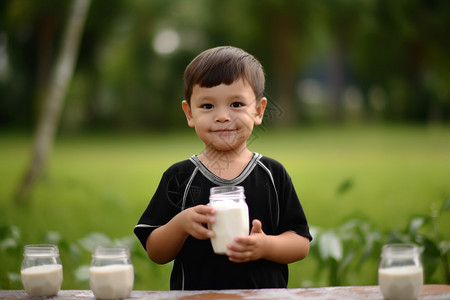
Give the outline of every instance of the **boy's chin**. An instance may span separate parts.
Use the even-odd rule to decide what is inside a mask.
[[[209,151],[224,152],[229,152],[236,151],[239,147],[238,148],[235,144],[224,142],[217,142],[213,143],[210,143]]]
[[[211,150],[219,152],[226,152],[235,151],[236,148],[235,147],[231,147],[228,145],[213,145],[213,147],[211,147]]]

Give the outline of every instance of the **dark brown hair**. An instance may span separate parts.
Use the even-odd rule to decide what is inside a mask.
[[[256,58],[243,50],[235,47],[227,46],[223,46],[209,49],[199,54],[187,67],[184,73],[184,82],[185,100],[190,104],[193,87],[197,84],[203,87],[213,87],[223,83],[228,85],[239,79],[243,79],[249,83],[252,88],[258,102],[263,97],[265,81],[264,72],[261,64]]]

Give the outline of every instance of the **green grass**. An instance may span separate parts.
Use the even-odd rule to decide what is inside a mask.
[[[353,127],[345,128],[282,129],[267,131],[257,130],[256,135],[249,146],[252,150],[276,159],[283,163],[290,174],[307,216],[310,225],[326,228],[338,227],[347,218],[362,217],[369,219],[382,231],[405,227],[411,215],[429,213],[431,206],[439,206],[450,194],[450,127]],[[22,242],[26,244],[43,242],[45,233],[51,231],[58,232],[65,241],[76,243],[81,238],[92,232],[101,232],[115,239],[132,235],[133,228],[154,192],[164,170],[173,163],[201,152],[204,147],[191,130],[183,133],[119,135],[96,135],[60,137],[56,142],[47,173],[37,186],[31,198],[31,205],[18,207],[12,204],[13,192],[28,162],[31,143],[31,138],[23,135],[0,133],[0,225],[13,224],[20,228]],[[138,275],[134,289],[168,289],[168,276],[171,265],[159,266],[140,258],[133,258]],[[315,265],[313,260],[307,258],[303,261],[291,265],[290,287],[297,287],[311,280]],[[62,255],[65,270],[64,289],[87,288],[86,283],[77,283],[71,274],[77,265],[89,263],[90,257],[85,253],[76,262]],[[6,278],[6,273],[20,271],[21,253],[16,252],[0,256],[1,271],[0,279]],[[376,265],[372,265],[367,276],[363,275],[355,284],[376,284]],[[447,240],[450,236],[450,220],[441,220],[440,229]],[[345,181],[348,189],[339,194],[339,189]],[[3,288],[22,288],[14,283]]]

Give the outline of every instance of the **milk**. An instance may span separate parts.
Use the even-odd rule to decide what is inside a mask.
[[[378,274],[378,279],[380,288],[385,299],[394,300],[418,299],[420,295],[423,283],[423,271],[421,267],[415,266],[407,266],[403,267],[392,267],[379,269]]]
[[[90,287],[96,298],[101,299],[110,299],[127,298],[133,289],[134,277],[134,272],[133,265],[129,264],[111,264],[113,265],[97,266],[90,266]]]
[[[227,244],[233,241],[236,236],[247,236],[249,233],[249,220],[248,207],[244,201],[236,202],[232,200],[226,201],[214,201],[209,204],[216,209],[215,217],[216,221],[210,226],[211,230],[215,232],[215,237],[211,238],[211,241],[213,249],[216,254],[225,254],[227,250]]]
[[[52,296],[57,294],[60,289],[63,279],[62,265],[58,264],[53,264],[51,265],[45,265],[35,266],[27,268],[21,270],[21,278],[24,288],[28,295],[33,296]]]

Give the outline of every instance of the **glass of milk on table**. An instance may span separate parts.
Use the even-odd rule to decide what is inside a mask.
[[[130,258],[130,254],[128,249],[124,247],[109,247],[97,246],[94,251],[90,267],[90,287],[94,295],[98,299],[114,299],[127,298],[130,294],[133,288],[134,280],[134,269]]]
[[[378,280],[381,291],[385,299],[394,300],[419,299],[421,293],[423,282],[423,270],[420,258],[420,252],[417,245],[408,243],[406,244],[388,244],[383,246],[381,256],[381,261],[378,270]]]
[[[216,212],[215,217],[216,221],[212,224],[209,224],[211,230],[215,232],[215,237],[211,238],[211,241],[213,249],[216,254],[225,254],[227,250],[227,244],[233,241],[236,236],[245,236],[249,234],[249,218],[248,207],[245,201],[244,188],[241,186],[218,186],[210,189],[209,205],[215,208]]]
[[[24,258],[21,267],[21,278],[24,288],[28,295],[40,297],[53,296],[57,294],[61,287],[63,279],[63,273],[61,261],[59,255],[59,250],[56,245],[46,244],[33,244],[31,245],[26,245],[24,249]]]

